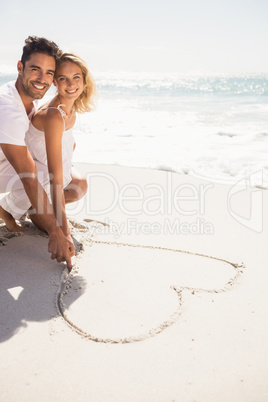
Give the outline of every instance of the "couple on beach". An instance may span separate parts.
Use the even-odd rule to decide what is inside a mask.
[[[76,118],[76,113],[90,112],[93,108],[96,89],[95,83],[84,61],[75,54],[61,51],[55,43],[47,39],[34,36],[30,36],[26,39],[21,59],[17,64],[18,76],[16,81],[7,83],[0,88],[0,193],[8,193],[0,201],[0,217],[5,223],[8,230],[15,232],[22,231],[21,226],[15,221],[28,211],[30,218],[37,227],[47,232],[49,237],[48,250],[52,258],[59,262],[66,261],[68,269],[72,268],[71,258],[76,251],[71,237],[65,210],[65,204],[79,200],[87,193],[87,181],[72,166],[72,154],[75,147],[75,142],[72,131]],[[53,83],[56,87],[57,91],[55,96],[38,109],[37,99],[41,99]]]

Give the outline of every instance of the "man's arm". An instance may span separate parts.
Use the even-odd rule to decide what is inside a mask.
[[[26,146],[22,146],[7,144],[0,144],[1,147],[7,159],[19,176],[23,184],[26,193],[33,207],[38,215],[38,219],[49,235],[49,246],[48,250],[51,254],[51,258],[56,258],[58,262],[66,261],[69,270],[72,266],[70,257],[74,255],[74,246],[72,242],[68,240],[58,225],[51,205],[43,188],[37,178],[36,171],[36,167],[33,159]]]

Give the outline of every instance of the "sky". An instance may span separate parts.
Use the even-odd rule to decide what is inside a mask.
[[[72,51],[84,58],[92,71],[132,71],[196,73],[268,73],[268,63],[267,41],[268,37],[268,0],[112,0],[99,0],[92,2],[88,0],[76,0],[72,2],[59,0],[47,0],[43,2],[14,0],[6,1],[0,0],[1,17],[0,32],[0,49],[1,53],[0,66],[15,66],[20,58],[25,38],[31,35],[43,36],[56,42],[62,49]]]

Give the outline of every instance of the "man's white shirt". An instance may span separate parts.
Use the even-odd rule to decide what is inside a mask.
[[[10,82],[0,87],[0,143],[7,144],[17,145],[21,146],[25,146],[25,135],[29,128],[30,118],[35,110],[38,102],[34,101],[35,107],[28,117],[24,106],[20,96],[17,90],[15,85],[15,81]],[[5,156],[0,147],[0,161],[5,160]]]

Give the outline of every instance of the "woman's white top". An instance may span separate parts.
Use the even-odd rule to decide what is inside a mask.
[[[32,123],[30,123],[29,129],[26,134],[25,141],[28,148],[34,160],[36,160],[45,165],[47,165],[47,157],[46,150],[45,135],[43,131],[41,131],[34,127]],[[63,186],[66,187],[70,183],[71,179],[72,159],[75,140],[72,132],[73,128],[66,130],[64,130],[62,138],[62,153],[63,175]],[[56,109],[60,112],[64,122],[64,128],[65,124],[64,118],[65,112],[59,107],[63,105],[59,105],[58,107],[48,107]]]

